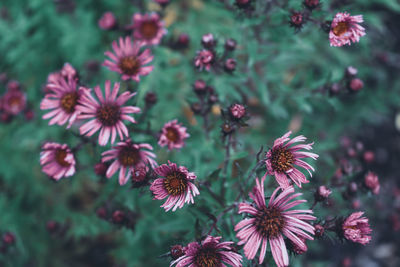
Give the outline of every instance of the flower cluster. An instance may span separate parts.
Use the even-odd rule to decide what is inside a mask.
[[[201,70],[205,69],[205,70],[209,71],[213,68],[214,72],[219,72],[223,70],[227,73],[232,73],[236,68],[236,60],[230,56],[236,48],[236,41],[232,39],[227,39],[224,46],[224,51],[221,56],[217,51],[217,47],[218,41],[213,34],[210,33],[203,35],[201,42],[203,49],[198,51],[194,59],[194,65],[197,69]]]
[[[190,135],[187,127],[176,119],[164,122],[160,131],[154,131],[148,120],[146,129],[143,122],[150,109],[157,101],[157,94],[151,91],[137,93],[141,80],[154,73],[153,50],[157,56],[156,46],[162,45],[173,48],[187,47],[190,38],[186,35],[180,35],[177,43],[170,44],[162,38],[168,33],[160,16],[169,1],[154,0],[162,7],[160,13],[134,14],[130,25],[122,26],[112,12],[105,12],[98,22],[100,29],[129,32],[129,36],[121,36],[111,44],[112,50],[103,53],[108,58],[101,64],[112,72],[116,72],[123,83],[106,80],[104,86],[87,86],[74,67],[67,62],[60,71],[49,74],[44,90],[45,94],[39,107],[46,112],[43,117],[51,125],[66,126],[70,131],[79,130],[79,143],[74,146],[47,141],[42,146],[40,161],[42,172],[55,181],[74,175],[79,168],[78,154],[89,144],[98,156],[94,171],[104,181],[118,175],[118,183],[122,186],[130,183],[132,188],[147,189],[155,201],[162,201],[161,207],[166,212],[181,209],[187,204],[188,208],[198,209],[214,221],[210,230],[196,229],[198,242],[192,242],[185,246],[175,245],[167,255],[172,257],[171,266],[183,267],[226,266],[241,267],[243,259],[240,250],[249,261],[258,258],[258,264],[263,264],[270,255],[278,267],[289,266],[291,251],[298,255],[307,253],[307,242],[323,237],[327,231],[332,231],[340,238],[365,245],[370,242],[372,230],[363,212],[355,212],[347,217],[316,218],[313,210],[317,204],[330,205],[330,197],[340,185],[333,182],[322,185],[312,180],[316,185],[314,189],[314,202],[310,208],[299,208],[308,201],[299,192],[316,170],[308,161],[318,159],[319,155],[312,152],[314,143],[306,143],[307,138],[301,135],[291,138],[291,131],[276,139],[268,149],[261,149],[257,156],[257,162],[247,178],[239,180],[235,200],[229,205],[230,200],[226,193],[230,164],[239,173],[241,166],[238,160],[232,160],[231,152],[236,149],[236,131],[248,125],[250,101],[243,97],[242,101],[230,101],[227,105],[221,93],[221,102],[215,89],[202,79],[196,80],[192,86],[197,99],[191,103],[192,112],[202,117],[205,136],[209,140],[211,127],[208,114],[223,115],[222,135],[225,141],[225,160],[217,163],[221,166],[213,174],[220,184],[220,193],[215,193],[211,185],[214,181],[204,180],[186,167],[169,160],[173,155],[187,149],[185,145]],[[218,48],[218,41],[212,33],[202,35],[201,47],[194,59],[196,69],[231,74],[236,70],[236,61],[232,56],[237,47],[236,40],[226,39],[223,48]],[[366,33],[360,25],[363,16],[351,16],[347,13],[338,13],[331,24],[329,38],[332,46],[342,46],[357,41]],[[139,217],[137,212],[122,206],[110,207],[110,201],[96,210],[98,217],[115,225],[133,230]],[[363,171],[356,174],[363,180],[347,182],[341,192],[345,199],[353,199],[360,185],[377,195],[381,189],[377,174]],[[15,115],[26,109],[26,96],[20,89],[9,89],[0,101],[0,111]],[[291,12],[290,24],[298,29],[311,20],[312,11],[320,6],[320,1],[304,0],[304,10]],[[230,229],[235,233],[238,242],[224,241],[222,236],[215,237],[211,235],[226,214],[237,208],[238,215],[232,214],[231,221],[237,224]],[[193,205],[203,188],[207,189],[210,196],[224,208],[220,214],[214,215],[200,205]],[[363,83],[357,76],[357,69],[349,66],[341,83],[353,92],[361,90]],[[248,14],[254,11],[255,1],[236,0],[233,5]],[[156,152],[151,144],[157,144],[162,154],[158,158],[168,163],[158,165]],[[364,154],[364,161],[373,162],[373,155]],[[268,176],[276,178],[270,183],[265,183]],[[50,224],[47,228],[56,229],[56,224]],[[144,96],[144,108],[140,108],[142,97]],[[253,177],[263,172],[262,179]],[[226,104],[225,109],[219,108],[221,103]],[[327,91],[325,85],[320,91]],[[333,94],[333,84],[329,92]],[[193,136],[198,133],[189,131]]]

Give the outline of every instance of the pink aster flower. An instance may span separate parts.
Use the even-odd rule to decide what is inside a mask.
[[[378,176],[374,173],[370,171],[365,175],[364,182],[366,187],[371,190],[373,194],[379,194],[380,189],[380,185]]]
[[[168,146],[169,150],[182,148],[184,145],[184,140],[190,136],[186,131],[188,129],[185,127],[181,125],[183,124],[178,123],[177,120],[173,120],[169,122],[168,122],[163,126],[160,137],[159,138],[158,143],[161,147]]]
[[[12,115],[16,115],[23,111],[26,107],[26,94],[19,89],[8,89],[1,99],[0,98],[1,103],[1,107],[4,111],[6,113]]]
[[[76,106],[84,91],[89,89],[82,87],[78,87],[77,82],[78,82],[76,70],[67,63],[60,72],[49,74],[48,81],[45,88],[49,91],[41,102],[40,107],[43,110],[52,110],[44,115],[43,114],[43,119],[50,119],[49,125],[57,124],[59,125],[63,125],[68,121],[67,129],[76,121],[80,111],[77,110]]]
[[[364,217],[360,217],[365,213],[363,212],[355,212],[345,219],[342,225],[343,234],[346,239],[351,241],[365,245],[370,242],[371,238],[370,234],[371,234],[372,231],[368,222],[368,218]]]
[[[155,167],[157,164],[154,159],[156,155],[148,150],[153,150],[153,147],[147,143],[135,144],[129,139],[122,142],[120,142],[110,150],[106,151],[102,153],[102,162],[114,160],[112,164],[108,168],[106,173],[106,177],[109,178],[113,176],[119,168],[119,184],[122,185],[126,184],[131,177],[135,175],[135,172],[140,170],[144,168],[149,165]]]
[[[109,30],[114,28],[117,24],[116,18],[112,12],[105,12],[99,20],[98,23],[99,27],[104,30]]]
[[[154,169],[155,173],[164,178],[159,178],[155,180],[152,184],[150,188],[154,195],[154,199],[161,200],[167,198],[166,202],[161,206],[167,211],[171,210],[174,211],[178,208],[182,208],[185,203],[194,203],[193,197],[200,194],[193,182],[196,178],[196,176],[193,172],[189,172],[186,167],[180,166],[179,167],[174,163],[168,162],[168,165],[164,164]]]
[[[232,247],[233,242],[220,242],[221,237],[207,236],[201,243],[195,242],[189,243],[185,250],[185,255],[172,262],[170,266],[176,265],[176,267],[182,267],[186,266],[197,267],[212,266],[218,267],[227,266],[224,264],[228,264],[233,267],[241,267],[242,256],[234,251]]]
[[[289,259],[285,243],[283,236],[285,236],[299,248],[304,250],[308,249],[303,239],[313,240],[313,237],[305,232],[314,234],[314,227],[305,221],[317,219],[311,215],[313,210],[289,210],[289,209],[307,201],[305,200],[292,200],[302,195],[301,193],[294,193],[294,187],[290,186],[284,189],[279,187],[275,190],[270,198],[268,205],[266,204],[264,192],[264,182],[266,175],[260,181],[256,178],[256,185],[249,196],[254,200],[255,204],[239,203],[239,213],[247,213],[250,217],[243,220],[235,226],[235,231],[238,231],[236,236],[240,239],[239,245],[245,244],[244,247],[245,256],[249,259],[254,259],[258,250],[261,246],[259,261],[260,265],[264,260],[268,243],[270,244],[272,255],[278,267],[289,266]],[[280,194],[277,193],[282,190]]]
[[[119,39],[119,45],[115,40],[112,45],[114,52],[108,51],[105,52],[105,55],[109,57],[113,61],[107,60],[104,61],[103,65],[107,67],[112,71],[122,74],[122,79],[127,80],[131,79],[137,82],[141,81],[140,80],[140,76],[146,76],[153,70],[153,66],[144,66],[153,60],[150,49],[146,49],[142,52],[139,50],[144,46],[144,42],[135,41],[133,42],[130,37],[126,37],[125,40],[121,37]]]
[[[42,166],[42,171],[49,176],[56,180],[58,180],[64,177],[72,176],[75,172],[75,166],[76,162],[73,154],[69,147],[65,144],[61,144],[50,142],[46,142],[42,147],[42,151],[40,155],[40,163]]]
[[[133,35],[135,40],[139,40],[143,41],[147,45],[155,45],[159,44],[162,38],[168,31],[164,28],[164,22],[160,19],[159,15],[155,13],[147,14],[141,14],[137,13],[133,15],[133,25],[130,27],[134,30]]]
[[[363,22],[363,15],[350,16],[350,14],[346,12],[343,13],[337,13],[332,21],[330,33],[329,32],[330,45],[339,47],[345,45],[349,45],[353,42],[359,42],[360,38],[366,34],[364,28],[357,24]]]
[[[194,63],[197,68],[201,70],[204,68],[205,69],[208,71],[210,70],[214,59],[214,55],[211,51],[207,50],[200,50],[202,51],[198,51],[196,56],[194,60]]]
[[[92,136],[96,132],[100,130],[98,141],[101,146],[105,146],[108,142],[111,136],[112,145],[115,141],[117,132],[121,140],[128,136],[128,128],[123,124],[123,120],[127,120],[133,123],[137,122],[129,114],[135,113],[140,113],[140,108],[133,106],[123,106],[127,101],[137,93],[124,92],[117,97],[120,87],[120,83],[115,83],[111,93],[111,83],[109,80],[105,82],[105,96],[104,98],[99,86],[95,86],[94,89],[96,95],[100,102],[100,103],[95,99],[89,91],[84,91],[84,93],[80,99],[77,108],[81,113],[78,117],[78,119],[92,119],[80,127],[80,134],[88,136]]]
[[[310,170],[314,171],[313,167],[301,159],[304,158],[318,159],[318,155],[310,152],[300,151],[302,149],[311,150],[313,143],[307,144],[299,144],[292,146],[294,143],[303,142],[307,139],[301,135],[291,139],[289,137],[292,131],[290,131],[280,138],[276,139],[272,148],[267,153],[266,158],[267,174],[274,175],[277,181],[282,188],[286,188],[290,186],[288,177],[301,188],[301,183],[309,183],[304,174],[294,167],[296,165],[305,169],[309,172],[310,176],[312,175]]]

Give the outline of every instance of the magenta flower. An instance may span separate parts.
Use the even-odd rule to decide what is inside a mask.
[[[157,164],[154,159],[156,157],[155,154],[147,150],[153,150],[152,146],[146,143],[138,144],[133,143],[130,139],[120,142],[110,150],[106,151],[102,153],[102,162],[114,160],[112,164],[108,168],[106,174],[106,178],[111,178],[117,171],[119,169],[119,185],[125,185],[130,178],[135,175],[135,171],[140,171],[148,165],[155,167]]]
[[[182,166],[178,167],[175,163],[172,163],[168,161],[168,165],[164,164],[154,169],[155,173],[164,178],[159,178],[155,180],[152,184],[150,188],[154,195],[154,199],[161,200],[167,198],[166,202],[161,206],[167,211],[171,210],[174,211],[178,208],[182,208],[185,203],[194,203],[193,197],[200,194],[197,188],[193,182],[196,178],[196,176],[193,172],[189,172],[186,167]]]
[[[346,12],[343,13],[337,13],[332,21],[330,33],[329,32],[330,45],[339,47],[345,45],[349,45],[353,42],[359,42],[360,38],[366,34],[364,28],[357,24],[363,22],[363,15],[350,16],[350,14]]]
[[[239,104],[233,104],[230,108],[230,113],[234,119],[240,120],[242,118],[246,115],[246,109],[243,105]]]
[[[365,175],[364,180],[365,186],[372,191],[372,193],[376,195],[379,194],[380,189],[380,185],[378,176],[374,173],[370,171]]]
[[[23,111],[26,107],[26,94],[19,89],[8,89],[1,99],[0,100],[1,104],[1,108],[3,109],[5,113],[12,115],[16,115]]]
[[[365,245],[370,242],[371,238],[370,234],[371,234],[372,231],[368,222],[368,218],[364,217],[360,217],[365,213],[363,212],[355,212],[345,219],[342,225],[343,234],[346,239],[351,241]]]
[[[103,65],[107,67],[112,71],[122,74],[122,79],[127,80],[131,79],[137,82],[141,81],[140,80],[140,76],[146,76],[153,70],[153,66],[144,66],[153,60],[150,49],[146,49],[140,53],[140,49],[144,46],[144,42],[132,41],[130,37],[126,37],[125,40],[121,37],[119,39],[119,46],[116,41],[113,41],[112,45],[114,52],[108,51],[105,52],[105,55],[109,57],[112,61],[106,59],[103,64]]]
[[[228,264],[233,267],[241,267],[242,256],[234,251],[232,247],[233,242],[220,242],[221,237],[207,236],[201,243],[195,242],[189,243],[185,249],[185,255],[172,262],[170,266],[176,265],[176,267],[182,267],[186,266],[195,267],[220,267],[227,266],[224,264]]]
[[[80,134],[88,136],[91,136],[95,133],[100,130],[98,142],[101,146],[105,146],[108,142],[111,136],[112,145],[115,141],[117,132],[121,140],[128,136],[128,130],[122,121],[127,120],[133,123],[136,122],[134,118],[128,115],[132,113],[140,113],[140,108],[133,106],[123,106],[128,100],[136,94],[136,93],[125,92],[117,97],[120,87],[120,83],[115,83],[111,93],[111,83],[109,80],[105,82],[105,96],[104,98],[99,86],[95,86],[94,89],[96,95],[100,102],[100,103],[93,97],[89,91],[84,91],[84,93],[80,99],[77,108],[81,113],[78,117],[78,119],[92,119],[80,127]]]
[[[311,150],[313,143],[307,144],[301,144],[290,146],[297,142],[302,142],[307,139],[303,136],[298,136],[292,139],[289,138],[291,131],[290,131],[280,138],[276,139],[272,148],[267,153],[266,158],[267,174],[274,175],[278,183],[283,189],[289,187],[290,185],[288,178],[289,178],[301,188],[301,183],[309,183],[304,174],[294,167],[296,165],[305,169],[309,172],[310,176],[312,175],[310,170],[314,171],[313,167],[300,158],[308,158],[317,159],[319,155],[312,153],[303,151],[299,151],[300,149]]]
[[[50,74],[48,78],[48,82],[46,85],[48,92],[41,102],[40,107],[43,110],[52,110],[43,116],[43,119],[50,119],[49,125],[57,124],[59,125],[63,125],[68,121],[67,129],[77,120],[80,113],[77,109],[78,102],[84,91],[88,91],[88,89],[83,87],[78,87],[77,83],[78,81],[76,71],[70,64],[66,63],[60,72]]]
[[[294,187],[290,186],[284,189],[279,187],[275,190],[270,198],[268,206],[266,204],[264,192],[264,182],[266,175],[260,181],[256,179],[256,185],[250,194],[250,198],[254,200],[255,204],[239,203],[239,213],[248,213],[250,217],[243,220],[235,226],[235,231],[238,231],[236,236],[240,239],[239,245],[245,244],[244,247],[245,256],[249,259],[254,259],[257,252],[261,245],[259,260],[260,265],[264,260],[268,242],[270,243],[272,255],[278,267],[289,266],[289,259],[285,243],[283,236],[285,236],[296,245],[300,249],[307,250],[307,247],[302,238],[312,240],[314,238],[305,232],[314,234],[314,227],[305,221],[317,219],[311,215],[313,210],[289,210],[289,209],[307,201],[305,200],[298,200],[290,201],[303,194],[299,193],[294,193]],[[278,193],[281,189],[282,191],[278,196]]]
[[[184,140],[190,136],[186,131],[188,129],[185,127],[181,125],[183,124],[178,123],[177,120],[173,120],[169,122],[168,122],[163,126],[160,137],[159,138],[158,143],[161,147],[168,146],[169,150],[182,148],[184,145]]]
[[[214,55],[211,51],[207,50],[200,50],[202,51],[198,51],[194,61],[195,66],[200,70],[205,69],[208,71],[211,69],[211,66],[214,60]]]
[[[117,24],[116,18],[112,12],[105,12],[99,20],[98,23],[99,27],[104,30],[109,30],[114,28]]]
[[[147,45],[155,45],[159,44],[162,38],[168,31],[164,28],[164,22],[160,19],[159,15],[155,13],[147,14],[142,15],[142,14],[137,13],[133,15],[133,25],[130,27],[134,30],[133,35],[135,40],[139,40],[143,41]]]
[[[56,180],[58,180],[64,177],[72,176],[75,172],[75,166],[76,162],[73,154],[69,147],[65,144],[61,144],[50,142],[46,142],[42,147],[42,151],[40,154],[40,163],[42,166],[42,171],[47,175]]]

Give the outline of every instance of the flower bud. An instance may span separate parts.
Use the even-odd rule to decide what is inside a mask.
[[[236,68],[236,64],[237,64],[235,59],[231,58],[229,58],[225,61],[224,66],[225,71],[230,73],[234,71]]]
[[[98,23],[99,27],[104,30],[110,30],[116,27],[117,23],[116,19],[113,13],[111,12],[107,12],[102,15],[103,16],[99,19]]]
[[[347,77],[351,78],[357,75],[358,71],[357,69],[351,66],[350,66],[346,68],[346,72],[345,73]]]
[[[357,92],[361,90],[364,86],[364,84],[362,80],[358,78],[355,78],[351,80],[349,85],[349,89],[354,92]]]
[[[139,168],[141,167],[137,168],[136,168],[134,172],[132,172],[132,178],[133,182],[137,183],[141,183],[145,181],[147,177],[147,171],[145,167]]]
[[[188,35],[184,33],[183,33],[181,34],[180,34],[178,38],[177,43],[178,48],[179,48],[183,49],[188,47],[190,42],[190,40],[189,35]]]
[[[99,207],[96,211],[96,215],[100,218],[102,219],[106,219],[107,217],[107,209],[104,207]]]
[[[300,12],[294,11],[296,12],[292,12],[292,14],[290,16],[290,25],[295,28],[298,29],[302,28],[304,21],[303,14]]]
[[[315,232],[315,236],[318,238],[322,237],[324,234],[325,228],[320,224],[316,224],[315,226],[314,224]]]
[[[114,211],[112,215],[112,219],[113,223],[117,224],[121,224],[126,220],[126,216],[124,212],[120,210],[115,210],[117,211]]]
[[[181,245],[176,245],[172,246],[170,250],[170,254],[172,259],[175,260],[179,258],[185,254],[184,249]]]
[[[102,162],[98,162],[100,163],[95,164],[94,169],[95,174],[99,176],[105,176],[108,168],[108,164]]]
[[[206,93],[207,86],[205,82],[206,81],[200,80],[196,80],[193,85],[193,89],[196,94],[200,95]]]
[[[380,189],[380,185],[378,176],[374,173],[370,171],[365,175],[364,179],[364,183],[366,187],[372,191],[372,193],[376,195],[379,194]]]
[[[192,111],[196,114],[200,114],[202,110],[202,108],[201,104],[196,102],[195,104],[194,102],[191,106]]]
[[[308,9],[312,10],[316,8],[320,5],[320,1],[318,0],[304,0],[304,4]]]
[[[200,50],[202,51],[198,51],[196,56],[194,60],[194,66],[200,70],[207,69],[205,70],[210,71],[212,65],[214,60],[214,53],[209,50]]]
[[[374,162],[375,158],[375,156],[374,152],[370,151],[365,151],[363,155],[363,159],[366,163],[370,163]]]
[[[230,38],[231,39],[227,39],[225,43],[225,49],[228,51],[234,51],[236,49],[237,43],[235,40]]]
[[[214,38],[213,34],[209,33],[204,35],[203,34],[201,42],[204,47],[211,50],[215,47],[217,42]]]
[[[244,106],[240,104],[235,104],[231,106],[229,110],[230,112],[231,117],[237,120],[239,120],[245,116],[246,112],[246,110]]]
[[[2,240],[5,245],[13,245],[15,242],[15,236],[14,234],[10,232],[7,232],[3,234]]]
[[[217,95],[213,94],[209,96],[209,102],[211,103],[215,103],[219,101],[217,100],[219,100]]]
[[[224,123],[222,126],[222,132],[226,135],[227,135],[233,132],[234,130],[234,128],[228,123]]]
[[[332,192],[332,191],[325,186],[326,185],[321,185],[323,186],[319,186],[315,194],[315,197],[316,201],[323,201],[327,199]]]

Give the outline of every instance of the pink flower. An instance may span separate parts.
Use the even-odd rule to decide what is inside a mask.
[[[201,70],[204,68],[208,71],[210,70],[214,59],[214,55],[211,51],[207,50],[200,50],[202,51],[198,51],[196,56],[194,60],[194,63],[197,68]]]
[[[61,144],[50,142],[46,142],[42,147],[42,151],[40,154],[40,163],[42,166],[42,171],[47,175],[51,177],[56,180],[58,180],[64,177],[72,176],[75,172],[75,166],[76,162],[73,154],[69,147],[65,144]]]
[[[329,195],[333,192],[324,185],[321,186],[319,186],[317,192],[317,198],[320,198],[318,199],[323,200],[329,197]]]
[[[81,113],[78,117],[78,119],[92,119],[80,127],[80,134],[88,136],[91,136],[95,133],[100,130],[98,142],[101,146],[105,146],[108,142],[111,136],[112,145],[115,141],[117,133],[118,133],[121,140],[128,136],[128,130],[122,121],[127,120],[133,123],[137,122],[132,117],[127,114],[136,113],[140,113],[140,108],[133,106],[123,106],[128,100],[136,94],[136,93],[125,92],[117,97],[120,87],[120,83],[115,83],[111,93],[111,83],[109,80],[105,82],[105,99],[99,86],[95,86],[94,89],[96,95],[100,102],[100,103],[95,99],[89,91],[84,91],[84,93],[80,99],[77,108]]]
[[[70,64],[66,63],[61,71],[57,73],[53,73],[49,75],[46,87],[48,91],[44,98],[41,102],[40,107],[43,110],[52,110],[43,116],[43,119],[48,119],[52,118],[49,123],[49,125],[57,124],[59,125],[63,125],[68,121],[67,129],[77,120],[80,113],[76,107],[84,91],[89,90],[83,87],[78,88],[77,82],[78,82],[76,71]]]
[[[116,19],[113,13],[111,12],[105,12],[99,20],[98,23],[99,27],[104,30],[109,30],[115,27],[117,23]]]
[[[164,26],[164,22],[160,20],[159,15],[155,13],[147,14],[141,15],[143,14],[136,13],[133,17],[133,24],[131,27],[134,31],[133,35],[135,40],[139,40],[143,41],[147,45],[155,45],[159,44],[162,38],[167,32]]]
[[[125,185],[130,178],[135,175],[135,172],[141,170],[148,165],[155,167],[157,164],[154,159],[156,157],[155,154],[147,150],[153,150],[152,146],[146,143],[138,144],[133,143],[130,139],[120,142],[110,150],[106,151],[102,153],[102,162],[114,160],[112,164],[108,168],[106,173],[106,177],[109,178],[113,176],[119,168],[119,185]]]
[[[170,266],[176,265],[176,267],[182,267],[186,266],[197,267],[211,266],[216,267],[221,267],[226,265],[224,264],[228,264],[233,267],[242,267],[242,257],[239,253],[234,252],[232,246],[233,242],[220,242],[221,237],[207,236],[201,243],[195,242],[189,243],[185,249],[185,255],[172,262]]]
[[[199,195],[199,191],[192,181],[196,180],[196,176],[193,172],[189,172],[186,167],[181,166],[179,167],[174,163],[168,161],[168,165],[164,164],[158,167],[154,170],[156,174],[163,177],[155,180],[152,184],[150,188],[154,195],[154,199],[161,200],[167,198],[166,202],[161,206],[167,211],[171,210],[174,211],[178,208],[182,208],[185,203],[194,203],[193,197]]]
[[[163,126],[161,134],[159,138],[158,143],[161,147],[168,146],[169,150],[182,148],[184,145],[184,140],[190,136],[187,132],[186,133],[187,128],[183,126],[175,120],[171,120],[173,121],[168,122]]]
[[[368,222],[368,218],[364,217],[360,217],[365,213],[363,212],[355,212],[350,215],[350,216],[346,218],[342,225],[343,234],[346,239],[351,241],[354,242],[359,243],[364,245],[370,242],[371,238],[370,234],[371,234],[372,231],[370,227]]]
[[[288,178],[289,178],[301,188],[301,183],[309,183],[304,174],[294,167],[296,165],[305,169],[309,172],[310,176],[312,175],[310,170],[314,171],[313,167],[300,158],[308,158],[317,159],[319,155],[310,152],[300,151],[300,149],[311,150],[313,143],[307,144],[299,144],[292,146],[291,145],[297,142],[303,142],[307,139],[301,135],[291,139],[289,138],[291,130],[282,137],[275,140],[272,149],[267,152],[266,158],[267,174],[274,175],[280,186],[284,189],[290,186]]]
[[[246,112],[246,110],[244,106],[240,104],[235,104],[230,107],[230,113],[234,119],[238,119],[238,120],[245,116]]]
[[[26,107],[26,94],[19,89],[8,89],[1,99],[0,98],[1,105],[0,105],[4,112],[11,115],[16,115],[23,111]]]
[[[364,182],[365,182],[365,186],[370,189],[373,193],[374,194],[379,194],[380,189],[380,185],[378,176],[374,173],[370,171],[365,175]]]
[[[308,249],[303,239],[313,240],[313,237],[305,232],[314,234],[314,227],[305,221],[317,219],[311,215],[313,210],[289,210],[289,209],[307,201],[305,200],[298,200],[290,201],[303,194],[299,193],[294,193],[294,187],[290,186],[284,189],[279,187],[275,190],[270,198],[268,206],[266,204],[264,192],[264,182],[266,175],[260,181],[256,178],[256,185],[250,194],[250,198],[254,200],[255,204],[239,203],[239,213],[248,213],[250,217],[243,220],[235,226],[235,231],[238,231],[236,236],[240,239],[239,245],[245,244],[244,247],[245,256],[249,259],[254,259],[259,248],[261,246],[259,261],[260,265],[264,260],[268,243],[270,244],[272,255],[278,267],[289,266],[289,259],[285,243],[283,236],[285,236],[299,248],[304,250]],[[279,190],[283,191],[278,195]]]
[[[329,32],[330,45],[339,47],[345,45],[349,45],[353,42],[359,42],[360,37],[365,36],[365,29],[361,26],[357,24],[363,22],[363,18],[362,15],[350,16],[350,14],[346,12],[342,13],[337,13],[332,22],[331,27],[330,34]]]
[[[119,46],[115,40],[112,45],[114,52],[108,51],[105,52],[105,55],[109,57],[112,61],[106,59],[103,64],[103,65],[107,67],[112,71],[122,74],[122,79],[127,80],[131,79],[137,82],[141,81],[140,80],[140,76],[146,76],[153,70],[153,66],[144,66],[153,60],[150,49],[146,49],[140,53],[140,49],[143,47],[144,43],[136,41],[133,43],[130,37],[126,37],[125,40],[121,37],[119,39]]]

